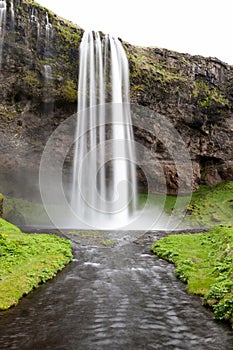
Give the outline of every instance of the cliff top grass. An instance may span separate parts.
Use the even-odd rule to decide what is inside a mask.
[[[175,271],[175,275],[187,284],[187,291],[199,295],[204,296],[203,304],[213,307],[215,319],[220,320],[229,321],[233,325],[233,228],[216,226],[207,233],[199,234],[183,234],[170,235],[156,242],[152,245],[151,250],[160,257],[174,263],[176,267]]]
[[[71,245],[69,241],[52,235],[39,234],[39,235],[22,233],[20,229],[4,220],[0,218],[0,310],[5,310],[16,305],[23,296],[27,294],[39,285],[54,277],[64,266],[70,262],[72,258]]]
[[[22,0],[22,3],[28,5],[32,6],[36,8],[41,9],[47,12],[50,16],[55,17],[60,20],[61,20],[66,24],[73,27],[81,29],[80,28],[77,24],[76,24],[64,18],[59,16],[55,13],[46,7],[45,7],[37,2],[33,0]]]
[[[131,77],[136,77],[139,73],[138,68],[143,71],[143,70],[148,72],[148,76],[151,74],[155,80],[163,81],[165,83],[173,81],[180,81],[187,82],[187,76],[181,74],[176,70],[175,72],[173,67],[168,67],[166,62],[159,62],[156,60],[154,55],[150,48],[145,47],[133,46],[133,53],[126,44],[126,50],[128,57],[131,62],[135,64],[134,68],[131,72]]]

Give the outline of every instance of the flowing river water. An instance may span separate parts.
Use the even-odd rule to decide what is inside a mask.
[[[200,298],[187,294],[184,286],[173,274],[174,266],[158,258],[150,253],[149,245],[159,237],[162,233],[151,233],[140,237],[124,234],[112,236],[116,243],[113,247],[108,236],[104,237],[94,233],[92,239],[88,235],[74,235],[70,236],[73,243],[74,259],[54,280],[41,287],[23,299],[17,307],[0,314],[0,349],[35,350],[150,350],[233,350],[233,333],[228,325],[220,324],[213,320],[213,313],[202,306]]]

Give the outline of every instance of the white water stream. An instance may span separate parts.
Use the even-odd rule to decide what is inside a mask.
[[[101,38],[98,32],[85,32],[80,47],[80,61],[78,95],[78,112],[73,174],[71,206],[74,212],[84,221],[90,223],[105,222],[107,226],[110,221],[113,228],[113,221],[119,226],[125,225],[136,208],[136,178],[133,135],[129,105],[129,86],[128,61],[123,48],[119,40],[108,35]]]
[[[6,16],[6,8],[7,10],[6,4],[6,0],[0,0],[0,67],[1,69],[2,59],[2,53],[4,41],[5,32]]]

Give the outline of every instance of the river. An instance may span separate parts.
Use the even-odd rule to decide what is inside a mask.
[[[111,247],[111,241],[102,240],[102,245],[94,239],[81,238],[75,235],[69,236],[73,243],[74,259],[54,280],[43,285],[22,300],[18,306],[0,314],[0,349],[35,350],[150,350],[233,350],[233,333],[228,325],[221,324],[213,320],[213,313],[201,305],[201,298],[186,294],[184,285],[173,274],[174,266],[151,254],[149,248],[151,243],[159,237],[159,233],[150,234],[141,238],[125,234],[118,238],[115,232],[113,239],[117,243]]]

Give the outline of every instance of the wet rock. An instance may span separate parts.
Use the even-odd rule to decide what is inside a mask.
[[[13,209],[9,211],[9,212],[5,218],[8,221],[14,224],[19,226],[23,226],[26,225],[26,222],[24,217],[22,213],[20,212],[15,208],[13,208]]]

